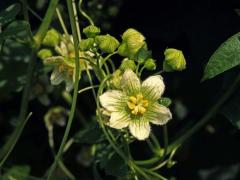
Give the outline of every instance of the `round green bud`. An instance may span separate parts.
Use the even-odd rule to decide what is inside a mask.
[[[131,56],[132,56],[138,52],[140,48],[144,46],[145,42],[145,38],[141,33],[136,30],[132,28],[129,29],[124,32],[122,37],[123,41],[127,43],[128,50]]]
[[[159,99],[159,103],[162,105],[166,107],[168,107],[172,104],[172,100],[170,98],[166,97],[162,97]]]
[[[41,59],[43,60],[44,59],[52,56],[52,51],[49,49],[42,49],[38,52],[37,56]]]
[[[90,49],[92,46],[93,48],[94,43],[94,39],[92,38],[87,38],[89,39],[84,39],[80,41],[80,50],[82,51],[86,51]]]
[[[111,85],[116,89],[120,89],[121,87],[122,72],[121,70],[117,69],[118,70],[114,71],[112,75],[113,75],[110,82],[111,82]]]
[[[46,34],[46,35],[43,40],[42,44],[48,46],[54,47],[58,45],[60,41],[60,34],[54,29],[50,29]]]
[[[122,64],[121,62],[120,68],[123,72],[124,71],[127,69],[131,69],[133,72],[136,68],[136,65],[134,61],[132,60],[130,60],[126,58],[124,60],[123,58]]]
[[[145,68],[148,70],[155,70],[156,68],[156,64],[154,59],[150,58],[146,60],[144,64]]]
[[[95,37],[95,41],[100,49],[105,52],[108,53],[112,53],[118,48],[119,44],[118,40],[114,37],[108,34],[106,35],[100,35]]]
[[[165,57],[165,59],[163,65],[163,70],[167,72],[177,71],[181,71],[185,69],[186,69],[186,61],[184,56],[181,50],[174,49],[172,48],[168,48],[170,49],[166,49],[164,53]]]
[[[100,34],[101,31],[99,30],[101,29],[93,25],[89,25],[91,26],[87,26],[87,27],[83,29],[83,33],[89,38],[94,38],[96,35]]]
[[[127,57],[129,53],[128,52],[127,44],[123,42],[119,47],[118,50],[117,49],[119,55],[125,57]]]

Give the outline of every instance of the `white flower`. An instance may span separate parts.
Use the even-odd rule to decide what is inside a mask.
[[[75,74],[76,70],[75,65],[75,55],[72,36],[68,37],[64,35],[61,42],[60,41],[60,45],[55,47],[55,51],[60,55],[49,57],[45,59],[44,60],[44,64],[54,66],[54,69],[52,73],[50,78],[52,86],[53,85],[58,85],[65,80],[66,84],[66,90],[68,91],[72,90],[75,78]],[[88,62],[85,60],[80,58],[79,62],[81,67],[81,69],[91,69]],[[92,56],[94,55],[89,52],[83,52],[79,51],[79,57],[90,58],[94,57]]]
[[[106,110],[110,112],[110,118],[108,124],[110,127],[118,129],[129,127],[131,134],[139,140],[143,140],[148,138],[151,130],[150,126],[150,122],[157,125],[161,125],[165,124],[172,118],[172,114],[168,108],[164,106],[159,104],[158,101],[162,95],[164,91],[165,87],[163,79],[160,75],[151,76],[141,83],[140,80],[132,70],[128,69],[124,73],[121,82],[121,90],[109,90],[104,93],[100,96],[100,103]]]

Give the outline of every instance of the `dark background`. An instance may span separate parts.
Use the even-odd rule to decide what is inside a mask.
[[[153,52],[153,58],[157,60],[159,70],[161,68],[164,50],[168,47],[180,49],[183,51],[187,62],[187,68],[184,72],[169,73],[163,74],[167,88],[165,95],[171,98],[174,102],[170,109],[175,112],[173,120],[169,124],[170,140],[173,140],[178,134],[182,128],[189,124],[194,125],[207,111],[217,100],[239,70],[239,67],[227,72],[223,75],[203,83],[200,83],[204,68],[211,55],[223,41],[234,34],[240,31],[240,17],[235,10],[240,8],[238,1],[231,0],[222,1],[212,0],[187,1],[181,0],[169,1],[151,0],[145,1],[133,0],[129,1],[125,0],[119,8],[119,14],[114,18],[110,19],[111,25],[110,34],[115,35],[120,39],[120,35],[128,28],[135,28],[144,34],[147,40],[148,46]],[[188,141],[178,152],[176,158],[178,162],[171,170],[163,170],[163,174],[168,177],[174,176],[178,179],[219,179],[228,180],[240,178],[240,132],[220,113]],[[41,117],[35,114],[45,114],[46,109],[42,107],[35,101],[32,101],[30,105],[30,111],[36,112],[33,116],[34,121],[30,121],[27,125],[20,139],[7,164],[9,166],[12,164],[29,164],[32,168],[32,174],[38,176],[42,175],[53,160],[47,142],[47,133]],[[0,134],[1,144],[3,143],[3,139],[7,134],[11,132],[11,128],[7,121],[12,115],[18,113],[20,101],[20,94],[14,92],[8,99],[0,99]],[[75,162],[71,162],[72,155],[78,151],[73,148],[69,154],[70,157],[67,163],[73,170],[74,173],[87,177],[87,173],[91,174],[91,169],[81,167],[80,174]],[[79,98],[84,100],[78,103],[78,107],[83,110],[83,114],[88,115],[96,108],[92,106],[88,94]],[[137,157],[141,158],[145,154],[137,149],[143,145],[137,143],[134,151]],[[186,111],[182,118],[178,114],[179,102]],[[12,2],[2,1],[0,3],[2,9]],[[157,128],[153,129],[161,140],[161,131]],[[32,16],[33,27],[39,25]],[[56,132],[60,134],[64,129],[59,128]],[[63,103],[55,98],[55,104]],[[39,14],[44,14],[44,8]],[[100,27],[102,22],[97,22]],[[73,131],[77,129],[73,127]]]

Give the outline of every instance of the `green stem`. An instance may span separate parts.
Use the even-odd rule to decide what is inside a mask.
[[[66,35],[69,36],[69,34],[66,27],[61,15],[61,14],[58,8],[56,8],[56,12],[60,23],[63,30]]]
[[[161,159],[159,157],[153,156],[155,157],[145,160],[135,160],[134,162],[138,165],[147,165],[155,163],[159,161]]]
[[[17,127],[12,134],[5,145],[3,147],[1,150],[0,155],[0,160],[1,158],[0,164],[0,168],[3,166],[4,162],[5,162],[12,151],[18,140],[22,132],[22,131],[30,117],[31,117],[32,113],[30,113],[26,119],[22,119],[25,121],[21,122],[23,121],[18,121],[18,123]]]
[[[50,180],[55,169],[61,157],[69,134],[73,120],[74,115],[75,111],[78,93],[78,87],[79,77],[81,72],[79,62],[79,52],[78,47],[79,43],[78,38],[77,29],[74,16],[74,11],[72,5],[72,0],[67,0],[67,5],[69,13],[70,20],[73,37],[74,42],[75,58],[75,67],[76,69],[74,86],[73,99],[67,125],[60,147],[53,163],[49,171],[48,175],[47,180]]]
[[[83,16],[84,17],[88,20],[91,25],[94,25],[94,23],[90,17],[90,16],[87,15],[82,9],[82,1],[84,0],[80,0],[78,6],[80,12]]]
[[[52,18],[55,12],[56,6],[57,8],[58,2],[60,0],[51,0],[46,13],[44,17],[43,21],[38,30],[35,36],[36,48],[38,49],[40,47],[41,43],[47,32],[50,24],[52,20]]]
[[[154,146],[150,140],[148,138],[146,141],[148,145],[154,154],[155,154],[156,150]]]
[[[161,147],[158,140],[154,134],[155,133],[151,133],[150,136],[150,137],[154,143],[157,148],[160,149],[161,149]]]
[[[164,145],[164,149],[163,160],[166,156],[168,151],[168,134],[167,125],[165,125],[167,124],[163,125],[163,131]]]
[[[79,94],[91,89],[93,89],[99,87],[99,85],[93,85],[89,86],[85,88],[80,89],[78,92]]]
[[[72,174],[61,160],[59,160],[58,165],[59,165],[61,169],[67,177],[71,180],[75,180],[76,179],[74,175]]]
[[[216,114],[221,107],[228,99],[233,93],[239,84],[240,82],[240,73],[235,79],[231,86],[230,87],[222,96],[218,101],[209,111],[205,116],[201,119],[190,129],[182,136],[178,139],[173,142],[169,147],[168,149],[168,153],[169,153],[174,149],[180,146],[196,133],[201,128]]]
[[[111,57],[116,54],[117,54],[117,51],[114,52],[108,55],[104,58],[103,59],[101,63],[100,64],[100,69],[110,58]]]
[[[25,21],[29,22],[29,18],[28,9],[28,5],[27,0],[21,0],[22,4],[22,7],[24,19]]]
[[[77,13],[76,5],[75,0],[72,0],[72,4],[73,12],[75,20],[76,29],[79,42],[81,41],[81,40],[80,25]]]

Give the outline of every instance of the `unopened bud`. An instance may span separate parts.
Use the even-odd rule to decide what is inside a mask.
[[[87,27],[83,29],[83,33],[89,38],[94,38],[96,35],[100,34],[101,31],[99,30],[101,29],[93,25],[89,25],[91,26],[87,26]]]
[[[92,46],[93,48],[94,40],[93,38],[87,38],[89,39],[84,39],[80,41],[80,50],[82,51],[86,51],[90,49]]]
[[[147,70],[155,70],[156,69],[156,65],[155,60],[152,59],[152,58],[148,58],[150,59],[147,59],[144,65]]]
[[[130,60],[126,58],[126,59],[123,60],[120,66],[120,69],[124,71],[127,69],[131,69],[133,72],[136,68],[136,65],[134,61],[132,60]]]
[[[141,33],[136,30],[132,28],[129,29],[124,32],[122,38],[124,40],[122,41],[127,43],[127,47],[129,52],[131,55],[136,54],[141,47],[145,44],[145,38]]]
[[[43,43],[41,44],[48,46],[54,47],[58,45],[60,41],[60,34],[54,29],[50,29],[46,34],[46,35],[43,40]]]
[[[95,40],[98,45],[99,48],[103,51],[107,53],[112,53],[118,48],[119,44],[118,40],[114,37],[108,34],[106,35],[102,35],[96,36]]]
[[[177,71],[181,71],[185,69],[186,67],[186,61],[184,56],[181,50],[174,49],[172,48],[168,48],[170,49],[166,49],[164,53],[165,57],[165,59],[163,65],[163,70],[167,72]]]
[[[161,99],[160,97],[159,103],[166,107],[168,107],[172,104],[172,100],[170,98],[166,97],[162,97]]]
[[[42,49],[38,52],[37,56],[41,59],[43,60],[44,59],[52,56],[52,51],[49,49]]]
[[[122,71],[118,69],[113,73],[113,76],[111,80],[111,85],[116,89],[120,89],[121,85],[121,82],[120,84],[122,77]]]

